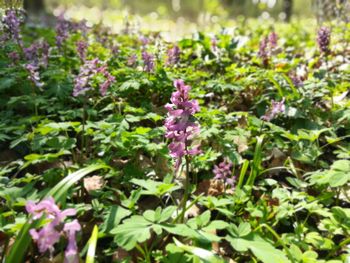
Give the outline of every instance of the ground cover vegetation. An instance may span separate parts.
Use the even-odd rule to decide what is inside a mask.
[[[262,24],[257,21],[211,34],[202,31],[173,43],[166,42],[158,32],[144,33],[129,29],[127,23],[122,33],[114,34],[101,24],[89,26],[83,21],[69,21],[63,14],[58,17],[54,27],[39,26],[24,22],[24,13],[19,10],[5,10],[2,16],[0,58],[0,255],[2,262],[246,262],[350,262],[350,97],[350,29],[348,24],[325,25],[312,29],[305,24]]]

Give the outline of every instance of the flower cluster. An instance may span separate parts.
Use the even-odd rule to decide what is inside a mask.
[[[79,40],[81,41],[77,41],[76,46],[79,58],[82,60],[80,61],[85,61],[86,57],[87,50],[88,46],[87,42],[83,40]]]
[[[142,53],[142,57],[144,65],[143,70],[146,72],[153,72],[155,65],[155,60],[154,55],[151,54],[146,51],[143,51]]]
[[[68,223],[63,223],[67,216],[74,216],[77,212],[73,209],[68,209],[61,211],[55,203],[54,199],[50,197],[36,204],[32,201],[28,201],[26,204],[26,211],[31,215],[33,220],[38,220],[45,216],[48,221],[39,231],[35,229],[30,229],[30,234],[35,242],[36,242],[40,253],[44,253],[49,251],[51,256],[54,251],[54,245],[59,242],[61,236],[68,236],[68,243],[65,254],[65,262],[79,262],[78,255],[76,240],[76,233],[81,230],[81,227],[77,220],[73,220],[72,222]]]
[[[263,37],[260,42],[259,47],[258,55],[263,61],[264,66],[266,66],[268,63],[269,58],[268,45],[268,41],[267,37]]]
[[[230,160],[226,159],[218,165],[215,165],[213,171],[214,175],[215,175],[214,179],[217,180],[223,180],[225,184],[227,184],[231,186],[232,187],[234,187],[235,181],[236,181],[234,177],[231,177],[233,164]]]
[[[47,68],[49,61],[49,54],[50,48],[49,44],[45,41],[44,40],[41,44],[41,64],[46,68]]]
[[[64,14],[63,13],[57,18],[56,31],[56,44],[59,49],[61,49],[63,43],[69,36],[70,23],[64,18]]]
[[[176,45],[175,45],[167,51],[167,59],[166,63],[168,66],[177,65],[180,59],[180,52],[181,52],[180,48]]]
[[[36,42],[34,43],[30,46],[26,48],[23,48],[25,58],[31,63],[33,63],[37,65],[41,64],[46,67],[48,65],[49,51],[50,46],[49,45],[46,41],[41,41],[43,42]],[[41,58],[40,56],[41,53]]]
[[[273,49],[277,47],[278,36],[276,32],[274,31],[270,33],[268,37],[268,39],[270,47],[271,48]]]
[[[329,47],[330,43],[331,33],[329,29],[329,28],[322,26],[318,31],[317,38],[317,42],[320,49],[322,53],[328,54],[330,51]]]
[[[79,75],[75,78],[74,83],[73,96],[76,97],[82,94],[85,94],[85,92],[91,89],[90,82],[93,76],[97,74],[99,67],[100,62],[99,59],[92,59],[94,60],[89,60],[84,63],[80,68],[80,70]]]
[[[267,36],[269,37],[263,37],[260,42],[258,56],[262,59],[264,67],[265,66],[267,66],[270,58],[271,56],[276,50],[277,45],[278,37],[277,33],[273,31]]]
[[[73,32],[77,32],[80,31],[85,38],[88,32],[89,28],[87,25],[87,22],[84,18],[82,21],[76,22],[68,21],[69,25],[69,29]]]
[[[144,48],[150,43],[150,39],[145,36],[141,36],[139,39],[141,43],[141,44],[143,47]]]
[[[294,73],[295,74],[289,74],[289,76],[292,82],[295,87],[302,87],[304,85],[303,80],[301,77]]]
[[[111,84],[115,82],[115,77],[111,75],[108,71],[106,66],[104,66],[99,69],[99,73],[102,73],[106,79],[100,86],[100,92],[102,96],[105,96],[109,87],[111,86]]]
[[[73,96],[76,97],[80,95],[85,94],[85,92],[91,89],[91,79],[98,74],[102,74],[106,79],[100,86],[100,92],[102,96],[105,96],[108,88],[109,88],[111,84],[115,81],[115,77],[111,75],[108,71],[106,65],[100,66],[101,62],[98,58],[91,60],[84,61],[86,62],[81,66],[79,74],[75,79],[74,82]]]
[[[185,85],[184,81],[179,79],[174,81],[174,84],[176,91],[172,93],[171,100],[171,104],[164,105],[168,112],[168,114],[165,122],[166,132],[165,137],[173,140],[169,145],[170,155],[177,160],[174,168],[178,169],[181,164],[183,156],[190,155],[195,155],[200,154],[199,145],[191,146],[194,136],[199,133],[199,125],[194,122],[193,115],[200,110],[197,100],[189,100],[189,96],[190,86]]]
[[[22,45],[22,39],[20,33],[20,25],[21,23],[17,15],[15,10],[8,10],[6,13],[6,17],[5,15],[2,22],[3,24],[5,29],[5,33],[4,38],[7,39],[12,39],[18,43],[20,45]]]
[[[285,98],[283,98],[282,101],[278,102],[277,102],[273,100],[272,101],[270,109],[260,118],[266,121],[270,121],[275,118],[278,114],[286,112],[285,111],[285,106],[284,101],[285,103]]]
[[[41,81],[38,70],[38,66],[37,66],[34,64],[27,64],[25,67],[29,74],[28,78],[36,87],[40,88],[44,85]]]

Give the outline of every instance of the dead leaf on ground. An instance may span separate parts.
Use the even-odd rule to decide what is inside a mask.
[[[103,180],[102,176],[91,176],[93,177],[88,177],[83,179],[84,188],[89,192],[102,189],[105,183],[104,178]]]

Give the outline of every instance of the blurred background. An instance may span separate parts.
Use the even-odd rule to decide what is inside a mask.
[[[2,0],[2,6],[24,6],[30,16],[38,19],[44,15],[50,14],[59,15],[64,11],[66,17],[80,20],[85,19],[91,23],[102,23],[109,26],[116,31],[121,30],[126,23],[130,26],[138,27],[142,30],[162,31],[181,35],[194,32],[195,30],[210,29],[216,30],[221,27],[228,27],[238,22],[244,23],[250,19],[260,19],[262,23],[287,22],[309,21],[310,27],[316,21],[320,24],[335,18],[347,22],[350,17],[350,0],[142,0],[26,0]]]

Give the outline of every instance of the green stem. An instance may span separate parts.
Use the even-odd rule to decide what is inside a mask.
[[[182,202],[181,201],[182,208],[180,220],[181,224],[182,223],[184,222],[184,218],[185,214],[187,201],[189,196],[189,183],[190,185],[189,178],[189,160],[188,156],[185,156],[186,166],[186,176],[184,190],[184,194]]]
[[[350,243],[350,237],[346,239],[339,244],[340,245],[335,246],[335,248],[327,255],[326,259],[328,259],[335,254],[336,251],[346,245]]]
[[[86,117],[86,113],[87,109],[86,104],[86,97],[84,97],[83,108],[83,115],[82,132],[82,139],[81,137],[82,143],[81,142],[82,148],[82,153],[86,152],[85,141],[86,141],[85,134]]]

